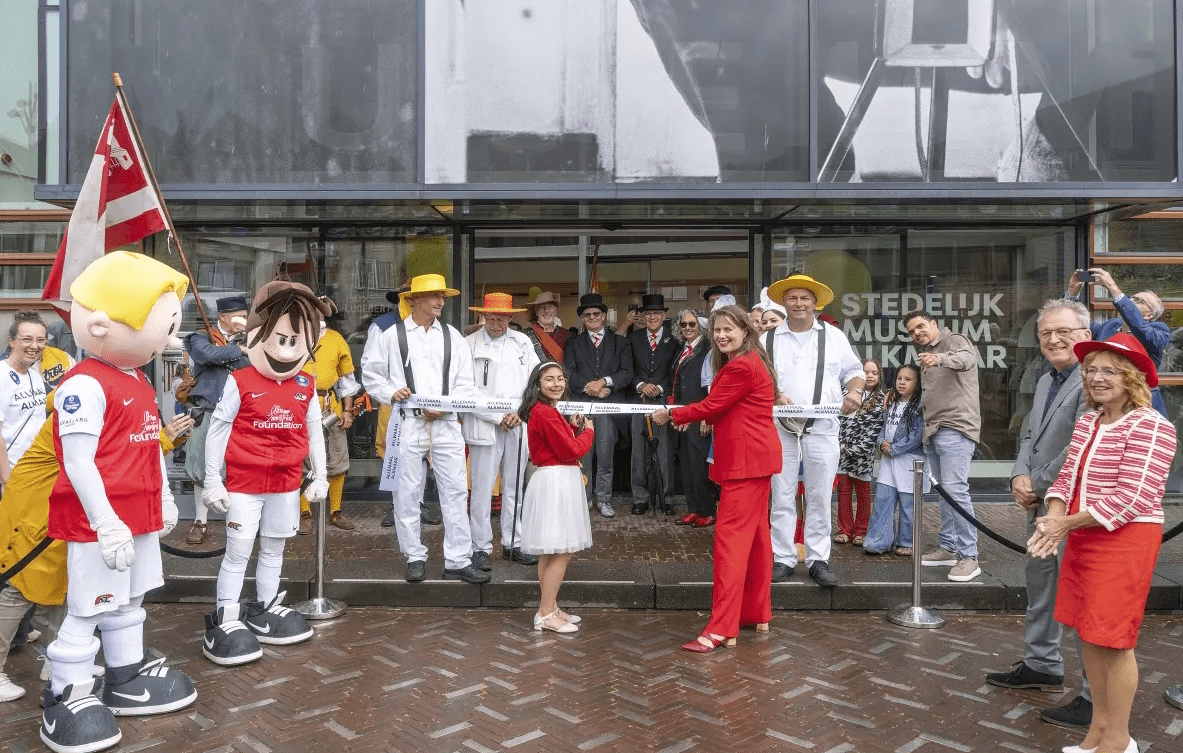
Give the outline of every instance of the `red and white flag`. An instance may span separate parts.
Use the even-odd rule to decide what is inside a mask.
[[[166,229],[167,224],[155,191],[150,181],[145,161],[132,136],[128,114],[117,96],[107,118],[48,279],[42,298],[56,306],[67,322],[71,302],[70,285],[89,264],[109,251]]]

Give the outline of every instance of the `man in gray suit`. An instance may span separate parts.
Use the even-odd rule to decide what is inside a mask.
[[[1032,535],[1036,518],[1047,513],[1043,498],[1063,465],[1076,421],[1086,408],[1079,365],[1073,350],[1074,342],[1091,339],[1089,311],[1077,301],[1058,299],[1045,302],[1038,312],[1037,330],[1041,350],[1053,369],[1038,381],[1032,409],[1024,421],[1019,451],[1012,470],[1011,487],[1015,502],[1028,511],[1028,536]],[[1047,691],[1061,690],[1064,685],[1064,670],[1060,649],[1063,627],[1053,618],[1060,559],[1028,557],[1025,570],[1028,604],[1025,619],[1026,657],[1009,672],[987,674],[987,683],[1008,688],[1035,688]],[[1085,680],[1082,694],[1065,706],[1042,710],[1041,719],[1062,726],[1086,726],[1091,722],[1092,706],[1087,684]]]

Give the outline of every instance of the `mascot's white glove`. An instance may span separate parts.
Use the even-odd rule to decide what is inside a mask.
[[[203,488],[202,499],[206,507],[224,515],[228,510],[229,504],[229,498],[227,490],[220,480],[215,480],[207,476],[207,484]]]
[[[307,500],[311,503],[319,503],[325,500],[328,494],[328,483],[326,478],[322,477],[314,477],[309,483],[306,488],[304,494]]]
[[[179,511],[175,503],[170,499],[165,499],[162,504],[162,509],[163,527],[159,533],[159,537],[166,537],[175,527],[179,517]]]
[[[92,523],[92,528],[96,532],[103,559],[108,568],[122,572],[131,567],[135,559],[135,552],[131,530],[116,515],[110,515]]]

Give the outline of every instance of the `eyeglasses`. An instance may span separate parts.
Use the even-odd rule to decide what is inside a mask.
[[[679,328],[695,328],[699,326],[697,322],[679,322]]]
[[[1060,339],[1066,340],[1071,338],[1072,333],[1084,330],[1085,328],[1079,327],[1074,328],[1060,328],[1048,330],[1042,330],[1037,333],[1040,340],[1045,341],[1049,341],[1054,335]]]
[[[49,341],[45,338],[20,337],[16,341],[22,346],[27,347],[33,345],[42,346],[46,346]]]
[[[1100,375],[1108,379],[1116,378],[1122,374],[1122,371],[1107,367],[1087,367],[1082,372],[1085,377],[1090,378]]]
[[[1131,297],[1131,299],[1135,304],[1147,306],[1149,308],[1153,309],[1153,305],[1147,300],[1139,294]]]

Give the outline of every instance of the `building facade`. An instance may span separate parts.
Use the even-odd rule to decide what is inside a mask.
[[[171,3],[160,0],[12,0],[14,21],[0,31],[0,55],[17,74],[0,85],[0,268],[3,310],[35,303],[114,94],[109,73],[119,71],[204,300],[252,290],[281,273],[330,294],[346,314],[345,333],[359,355],[369,320],[389,307],[384,294],[415,273],[442,272],[464,293],[448,310],[453,324],[472,323],[466,308],[487,291],[511,292],[519,305],[534,286],[561,294],[560,318],[570,326],[578,295],[595,286],[610,304],[613,324],[646,292],[662,292],[672,309],[702,306],[701,290],[722,281],[750,306],[772,280],[802,270],[830,284],[838,298],[828,309],[861,352],[891,369],[912,355],[900,316],[922,306],[979,346],[984,427],[974,478],[980,490],[1002,490],[1042,368],[1032,315],[1044,299],[1060,295],[1074,269],[1103,265],[1127,291],[1150,289],[1162,296],[1175,338],[1164,362],[1166,400],[1176,421],[1183,408],[1183,211],[1179,79],[1181,3],[1170,0],[741,0],[248,0]],[[372,422],[361,420],[352,431],[354,490],[376,475]],[[140,249],[179,265],[161,235]],[[1098,318],[1111,315],[1112,304],[1093,293]]]

